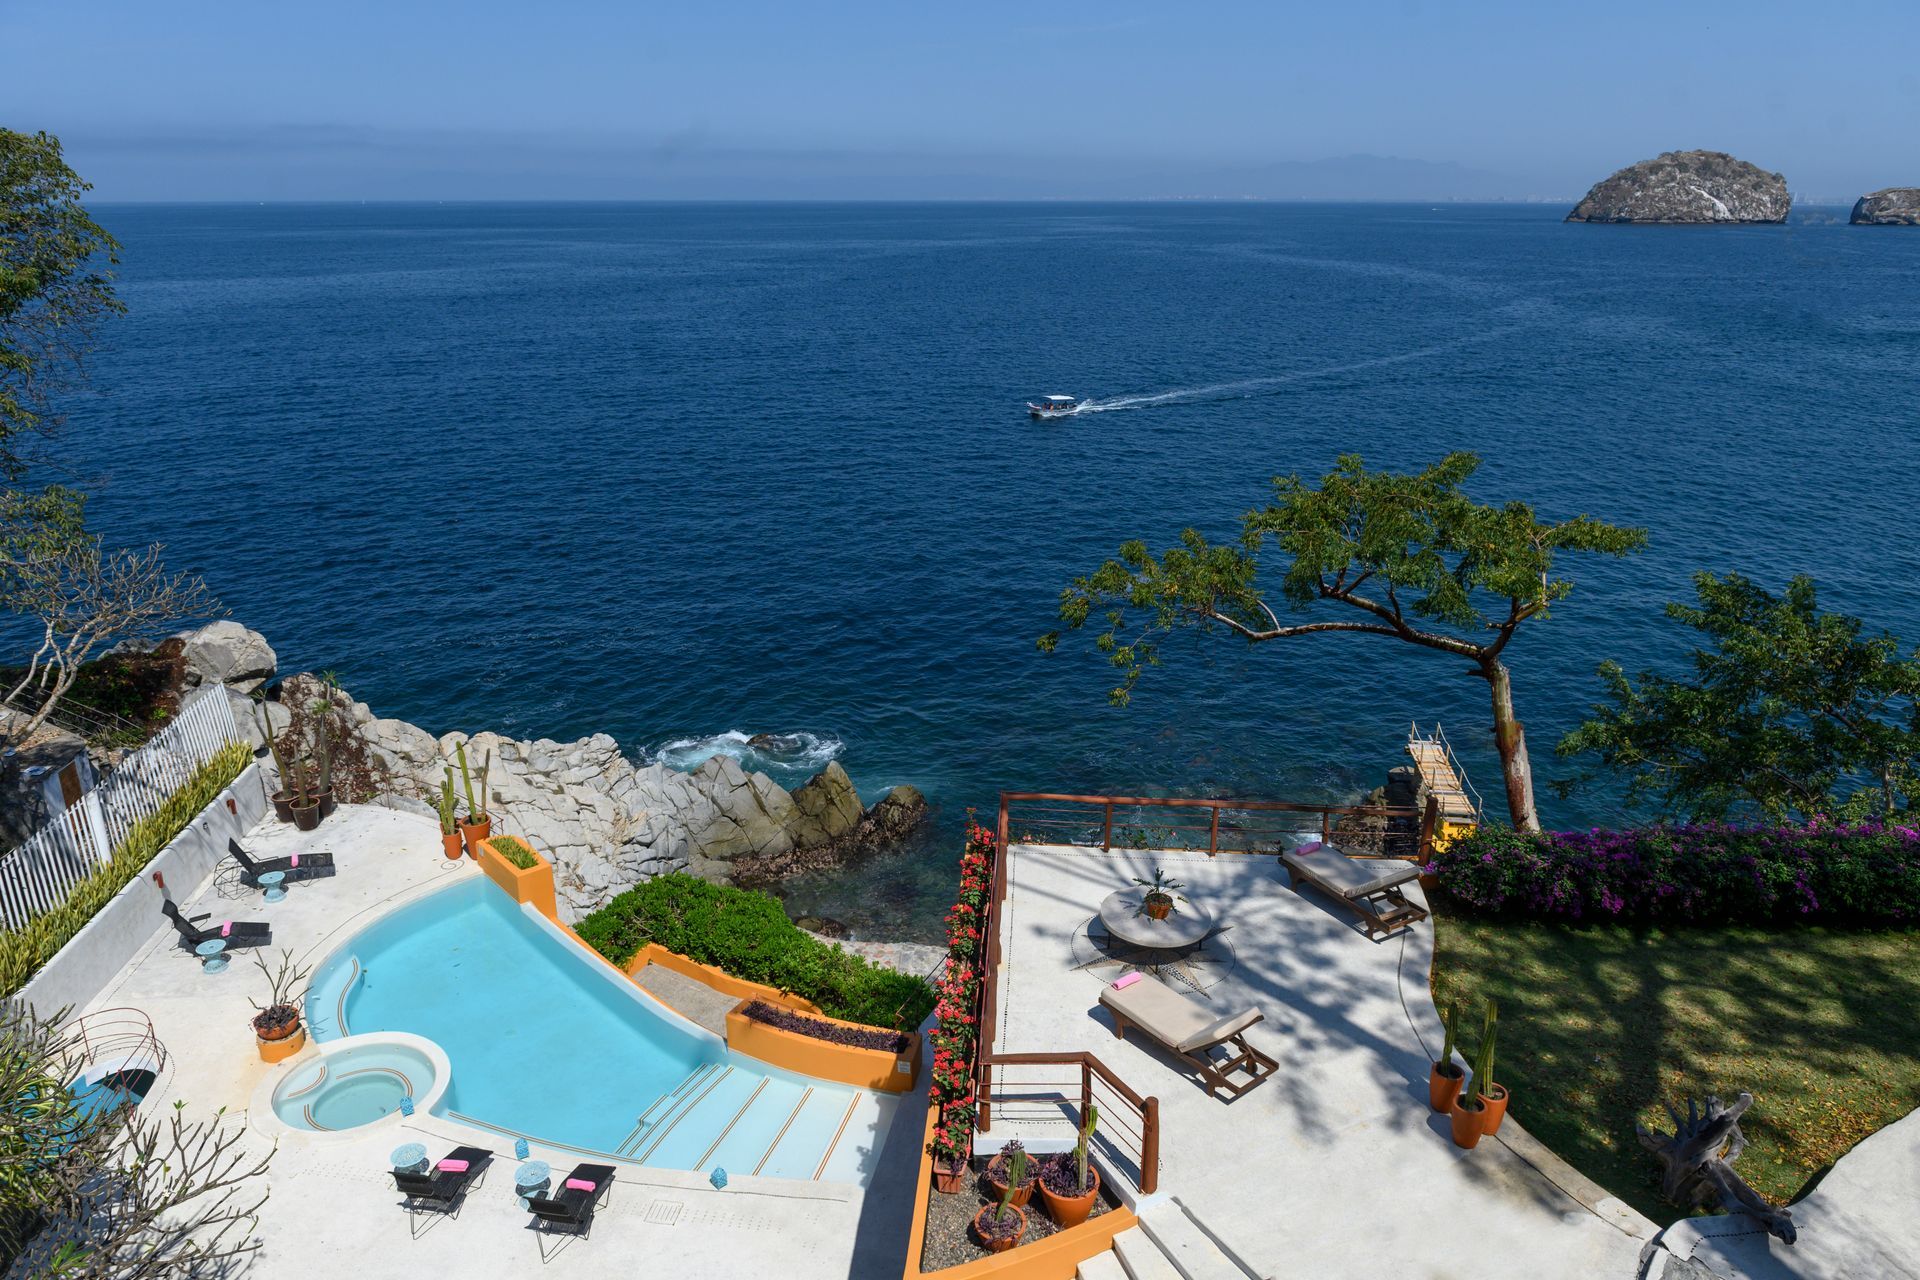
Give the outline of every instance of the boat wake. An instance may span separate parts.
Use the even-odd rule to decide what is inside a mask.
[[[674,739],[649,752],[650,760],[683,772],[692,772],[714,756],[724,755],[735,759],[746,772],[764,771],[776,777],[812,776],[841,754],[845,744],[835,738],[804,732],[785,734],[749,734],[734,729],[712,736]]]
[[[1285,374],[1144,394],[1083,401],[1063,416],[1151,408],[1169,405],[1250,397],[1271,393],[1296,383],[1433,358],[1464,347],[1484,343],[1517,331],[1527,326],[1516,325],[1480,333],[1428,347],[1366,360],[1297,371]]]

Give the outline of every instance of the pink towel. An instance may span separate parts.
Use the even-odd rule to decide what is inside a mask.
[[[297,853],[290,856],[290,866],[297,867],[299,860],[299,856]]]
[[[1143,975],[1138,971],[1126,973],[1111,984],[1112,988],[1117,990],[1124,989],[1142,980]]]
[[[1303,845],[1295,851],[1300,854],[1309,854],[1325,847],[1321,842],[1315,841]]]
[[[223,939],[229,936],[233,927],[233,921],[223,922],[220,931]]]
[[[440,1170],[452,1172],[466,1172],[469,1168],[469,1162],[463,1159],[455,1159],[449,1158],[441,1160],[437,1166]]]
[[[564,1185],[566,1189],[577,1190],[585,1192],[593,1192],[597,1187],[594,1182],[575,1178],[568,1178]]]

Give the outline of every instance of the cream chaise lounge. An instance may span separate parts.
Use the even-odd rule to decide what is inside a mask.
[[[1104,986],[1099,1001],[1115,1017],[1114,1035],[1123,1039],[1129,1027],[1140,1030],[1198,1070],[1210,1093],[1223,1088],[1235,1098],[1278,1070],[1278,1062],[1246,1042],[1245,1031],[1264,1018],[1257,1007],[1221,1016],[1149,975],[1136,972],[1118,980],[1126,986]]]
[[[1387,858],[1360,859],[1347,856],[1328,845],[1312,844],[1280,853],[1280,859],[1289,873],[1290,886],[1298,893],[1303,879],[1335,899],[1358,917],[1370,938],[1388,936],[1428,917],[1426,909],[1407,900],[1399,887],[1418,878],[1418,864]]]

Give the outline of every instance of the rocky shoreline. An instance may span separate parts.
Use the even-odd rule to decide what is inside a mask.
[[[449,765],[457,769],[456,750],[464,746],[471,770],[490,759],[485,802],[497,829],[522,836],[553,860],[560,913],[571,922],[589,913],[626,889],[660,874],[683,870],[715,882],[767,888],[794,874],[838,866],[906,839],[925,819],[928,805],[915,787],[896,786],[869,809],[837,760],[790,793],[762,772],[747,773],[731,756],[716,755],[691,772],[629,761],[611,735],[599,734],[570,742],[513,739],[493,732],[433,734],[407,721],[376,716],[369,706],[303,672],[268,688],[277,673],[277,657],[263,635],[234,622],[221,620],[185,636],[186,686],[223,685],[239,722],[259,752],[266,748],[255,691],[268,689],[264,714],[276,737],[293,722],[288,702],[333,697],[364,746],[373,802],[429,816]]]

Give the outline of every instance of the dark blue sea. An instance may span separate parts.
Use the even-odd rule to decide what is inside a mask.
[[[1125,710],[1106,705],[1112,672],[1082,645],[1038,654],[1062,585],[1134,536],[1162,545],[1188,525],[1226,537],[1278,472],[1324,473],[1344,451],[1403,469],[1467,448],[1485,457],[1474,492],[1650,528],[1650,550],[1625,562],[1569,563],[1578,589],[1509,654],[1550,823],[1585,826],[1622,817],[1612,790],[1556,800],[1553,744],[1597,695],[1596,662],[1672,665],[1687,638],[1660,615],[1697,569],[1738,570],[1776,586],[1799,570],[1817,575],[1825,601],[1920,643],[1920,231],[1844,227],[1817,209],[1780,228],[1569,227],[1547,206],[1207,205],[559,205],[104,207],[100,219],[123,241],[123,300],[61,450],[98,488],[95,520],[116,541],[161,540],[279,649],[284,670],[329,668],[379,712],[429,726],[568,738],[606,730],[636,756],[687,764],[750,733],[801,734],[784,760],[747,759],[791,783],[837,754],[870,801],[893,783],[915,783],[938,805],[937,841],[794,889],[795,910],[827,910],[867,934],[935,932],[965,811],[1011,789],[1352,799],[1401,761],[1408,721],[1442,721],[1482,792],[1499,803],[1484,687],[1455,660],[1374,637],[1316,636],[1252,648],[1219,635],[1175,642]],[[1058,391],[1110,406],[1057,423],[1030,422],[1022,401]]]

